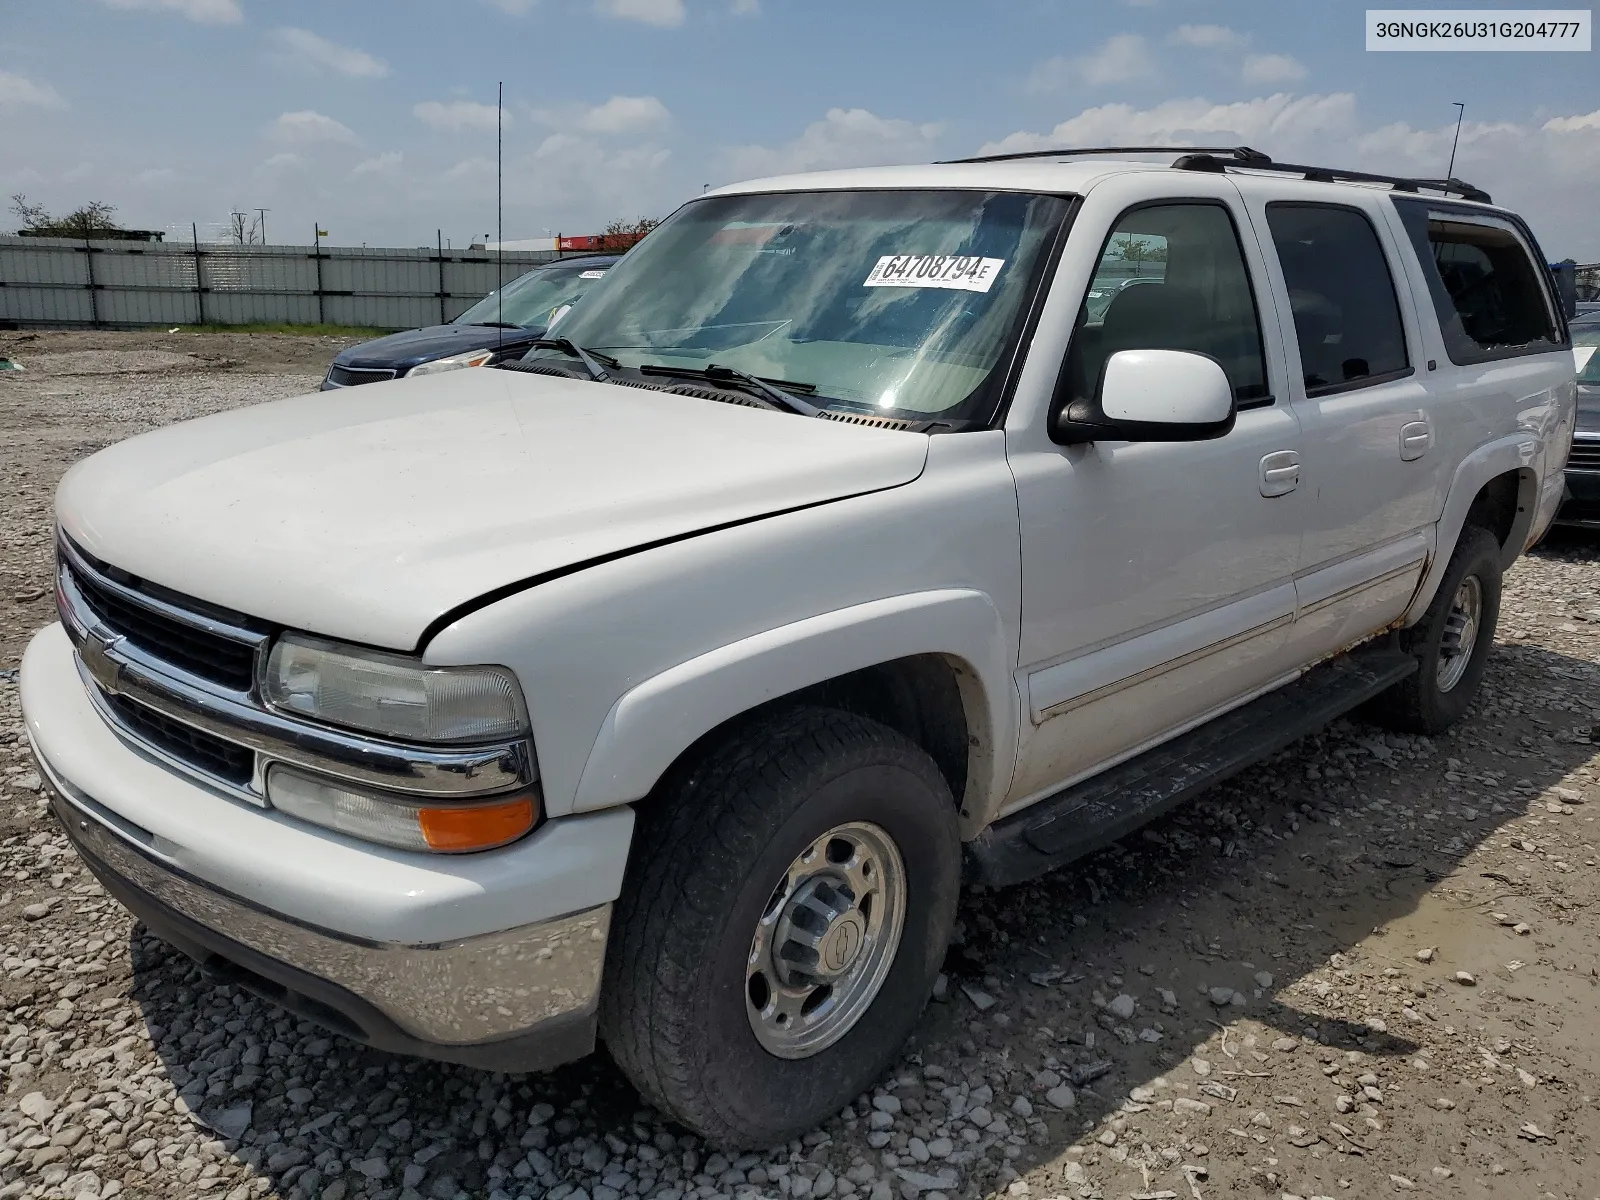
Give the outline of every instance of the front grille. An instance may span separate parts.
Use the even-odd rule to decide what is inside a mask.
[[[354,386],[393,379],[397,372],[393,369],[363,368],[352,368],[336,364],[331,366],[327,375],[327,380],[341,387]]]
[[[66,570],[93,611],[112,630],[152,656],[236,691],[248,691],[252,686],[254,670],[254,650],[248,646],[205,631],[130,602],[100,584],[91,576],[64,564]]]
[[[1590,442],[1573,442],[1567,465],[1572,468],[1586,470],[1600,470],[1600,441]]]
[[[148,744],[217,778],[240,787],[247,786],[252,781],[254,758],[252,751],[175,721],[116,694],[105,694],[104,699],[118,720],[131,733]]]

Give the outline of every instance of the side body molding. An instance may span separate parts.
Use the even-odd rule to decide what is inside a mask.
[[[988,596],[973,589],[944,589],[881,599],[811,617],[737,641],[676,665],[634,686],[614,704],[602,725],[578,783],[573,811],[594,810],[643,798],[679,754],[716,726],[762,703],[855,670],[914,655],[937,654],[956,668],[969,728],[969,768],[966,795],[962,797],[963,825],[970,837],[1009,784],[1016,754],[1018,700],[1013,679],[1014,660],[1001,616]]]
[[[1434,554],[1415,595],[1400,624],[1408,626],[1421,619],[1433,597],[1459,537],[1472,502],[1484,484],[1498,476],[1514,470],[1519,476],[1518,510],[1505,546],[1502,567],[1507,570],[1526,547],[1540,504],[1539,464],[1540,438],[1532,432],[1521,432],[1487,443],[1466,456],[1456,469],[1437,526]]]

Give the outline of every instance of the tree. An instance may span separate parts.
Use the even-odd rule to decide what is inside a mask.
[[[21,219],[21,230],[36,236],[83,238],[119,231],[123,228],[112,218],[116,207],[99,201],[93,201],[59,218],[51,216],[43,205],[30,203],[22,193],[12,195],[11,211]]]
[[[233,243],[240,245],[253,245],[262,242],[259,218],[250,218],[248,213],[235,210],[230,213],[230,238]]]
[[[1129,235],[1117,243],[1115,252],[1118,257],[1134,265],[1135,274],[1142,274],[1142,264],[1147,261],[1158,262],[1166,262],[1167,252],[1165,244],[1158,245],[1150,239]]]
[[[611,222],[601,236],[601,250],[622,252],[634,245],[660,223],[658,219],[647,217],[640,217],[634,220],[620,219]]]

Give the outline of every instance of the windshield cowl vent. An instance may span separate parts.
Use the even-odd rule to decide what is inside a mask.
[[[504,361],[493,365],[501,369],[573,379],[587,379],[588,375],[583,371],[548,362],[530,362],[518,359]]]
[[[842,412],[834,410],[825,410],[818,415],[829,420],[881,428],[911,431],[924,431],[932,423],[927,421],[915,421],[899,418],[860,413]]]

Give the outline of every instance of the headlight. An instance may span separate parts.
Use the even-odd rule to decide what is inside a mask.
[[[482,349],[432,360],[413,367],[405,373],[407,378],[471,367],[483,366],[493,358],[495,351],[491,349]]]
[[[532,829],[539,815],[537,801],[528,793],[496,798],[480,803],[455,802],[424,804],[410,798],[375,792],[276,764],[267,774],[267,797],[274,808],[300,820],[368,841],[407,850],[456,853],[486,850],[512,843]]]
[[[529,727],[519,683],[507,669],[493,666],[429,667],[410,657],[349,647],[305,636],[287,635],[278,639],[269,657],[263,684],[263,699],[277,709],[340,726],[406,740],[425,743],[475,743],[523,735]]]

